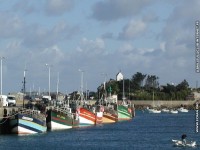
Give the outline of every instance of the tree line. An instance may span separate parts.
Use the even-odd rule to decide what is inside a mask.
[[[118,99],[122,99],[124,94],[126,98],[126,99],[133,100],[152,100],[154,97],[154,100],[186,100],[187,96],[191,94],[191,90],[188,83],[185,79],[183,81],[176,85],[171,83],[167,83],[166,85],[160,85],[159,81],[159,77],[155,75],[151,75],[140,73],[142,72],[138,72],[133,75],[132,75],[131,79],[124,79],[120,81],[117,81],[113,79],[111,79],[104,84],[106,85],[100,85],[97,89],[96,97],[100,97],[103,93],[112,94],[116,94],[118,95]]]

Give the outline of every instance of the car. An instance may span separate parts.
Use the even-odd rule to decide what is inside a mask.
[[[16,106],[16,99],[14,95],[7,95],[8,106]]]

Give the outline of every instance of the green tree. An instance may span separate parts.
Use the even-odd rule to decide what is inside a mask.
[[[146,76],[146,74],[142,74],[141,72],[137,72],[137,73],[133,75],[131,80],[132,82],[132,88],[135,90],[133,91],[137,90],[140,90],[143,85],[143,82]]]
[[[176,86],[177,91],[188,90],[189,86],[188,82],[184,79],[181,83]]]
[[[146,90],[151,91],[153,89],[157,89],[159,86],[159,84],[158,79],[160,78],[155,75],[148,75],[146,79],[145,88]]]

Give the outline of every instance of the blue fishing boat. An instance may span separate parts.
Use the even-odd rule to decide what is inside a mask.
[[[10,132],[14,134],[28,134],[43,133],[47,131],[46,121],[46,117],[45,114],[39,113],[41,112],[37,110],[23,109],[23,110],[17,113],[11,117],[10,118],[9,120]]]

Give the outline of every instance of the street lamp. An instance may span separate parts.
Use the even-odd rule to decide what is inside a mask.
[[[1,96],[2,94],[2,62],[4,58],[5,57],[0,57],[1,61]]]
[[[50,74],[52,65],[46,64],[47,68],[48,66],[49,72],[49,97],[50,95]]]

